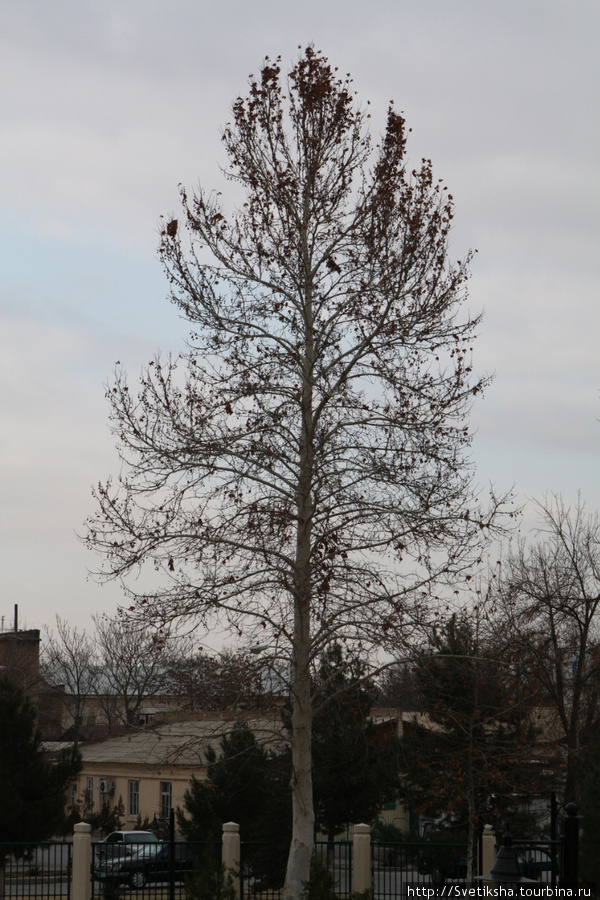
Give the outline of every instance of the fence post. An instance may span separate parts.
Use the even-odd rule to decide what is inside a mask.
[[[222,862],[225,868],[226,875],[230,875],[233,882],[236,897],[240,898],[241,892],[240,849],[240,843],[239,824],[233,822],[223,823],[222,836]]]
[[[565,809],[566,815],[563,820],[563,875],[561,883],[561,887],[577,888],[578,884],[578,859],[579,825],[578,808],[576,803],[571,802],[566,804]]]
[[[355,824],[353,830],[352,853],[352,893],[362,893],[372,888],[371,869],[371,845],[370,826],[366,824]]]
[[[74,831],[72,855],[72,900],[90,900],[91,894],[91,824],[81,822],[74,826]]]
[[[491,824],[484,825],[481,841],[482,840],[482,865],[481,876],[489,874],[494,864],[496,857],[495,834]]]

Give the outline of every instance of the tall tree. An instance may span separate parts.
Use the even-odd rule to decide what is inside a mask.
[[[415,809],[435,817],[444,816],[449,824],[462,827],[468,833],[467,881],[473,876],[473,849],[478,826],[488,815],[501,816],[528,797],[535,786],[531,762],[536,731],[531,722],[529,696],[522,696],[498,652],[494,634],[485,634],[480,609],[471,614],[452,615],[446,624],[431,635],[428,647],[421,651],[416,661],[415,674],[423,721],[416,716],[412,723],[407,723],[401,743],[405,771],[404,788],[406,798]]]
[[[376,695],[375,686],[364,678],[364,667],[345,657],[341,645],[335,644],[327,649],[322,657],[316,678],[314,705],[318,710],[313,719],[313,789],[316,826],[324,830],[330,841],[348,824],[371,821],[381,809],[385,801],[396,797],[400,786],[400,767],[399,750],[394,728],[376,725],[370,717],[371,707]]]
[[[258,840],[263,833],[265,810],[271,811],[275,795],[283,792],[274,789],[280,766],[275,764],[278,755],[274,752],[266,750],[258,741],[247,723],[237,722],[231,731],[220,739],[220,753],[210,746],[206,751],[207,775],[205,782],[194,778],[185,796],[185,807],[188,815],[178,812],[178,822],[183,834],[190,840],[205,840],[220,837],[223,822],[236,821],[245,840]],[[278,830],[285,826],[281,823],[277,823]]]
[[[35,725],[35,710],[27,697],[7,676],[0,676],[0,777],[3,788],[3,805],[5,812],[0,818],[0,893],[3,897],[4,863],[7,843],[38,842],[46,839],[57,833],[65,817],[66,788],[69,782],[78,775],[81,765],[80,757],[76,749],[64,751],[53,765],[49,762],[43,752],[41,737]]]
[[[494,511],[479,512],[472,495],[467,416],[473,398],[486,384],[472,375],[471,348],[479,318],[459,315],[466,293],[469,261],[448,262],[448,239],[453,216],[453,199],[434,176],[428,159],[412,171],[405,161],[406,128],[403,117],[390,105],[381,144],[374,150],[366,129],[368,114],[356,105],[350,77],[340,79],[324,57],[308,47],[283,81],[278,61],[266,60],[247,97],[237,99],[222,138],[230,161],[226,174],[245,199],[228,219],[218,194],[181,192],[185,221],[165,223],[160,250],[172,288],[172,300],[191,325],[191,345],[176,359],[152,360],[132,391],[121,368],[108,394],[124,468],[118,482],[98,485],[98,512],[89,522],[88,543],[107,557],[103,575],[124,580],[132,616],[163,625],[181,617],[212,627],[216,621],[262,645],[290,676],[293,827],[285,889],[285,899],[298,898],[309,875],[314,823],[311,776],[312,666],[327,645],[343,637],[348,647],[380,645],[389,629],[404,622],[407,599],[419,588],[425,595],[441,577],[453,577],[466,566]],[[154,582],[143,579],[146,566]]]
[[[586,513],[582,499],[571,509],[559,495],[539,504],[540,524],[537,542],[522,542],[506,561],[501,595],[509,640],[506,647],[530,679],[537,683],[540,701],[554,710],[557,735],[566,749],[566,764],[564,778],[564,801],[579,800],[581,776],[585,773],[588,752],[596,745],[600,731],[600,517]]]
[[[191,841],[209,841],[219,839],[223,822],[234,821],[238,823],[243,840],[259,844],[247,847],[246,860],[252,867],[254,875],[261,877],[264,883],[271,887],[279,887],[285,867],[285,859],[291,831],[290,800],[289,793],[285,791],[285,782],[289,782],[289,756],[261,746],[247,723],[236,723],[231,732],[221,737],[219,754],[211,747],[206,751],[207,775],[205,782],[194,778],[184,798],[185,812],[178,810],[178,825],[183,835]]]

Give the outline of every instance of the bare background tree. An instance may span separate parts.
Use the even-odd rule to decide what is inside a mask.
[[[56,634],[46,627],[40,663],[42,676],[52,685],[65,685],[64,701],[73,720],[73,730],[74,744],[78,743],[86,709],[90,697],[98,693],[98,670],[94,643],[84,631],[80,632],[77,628],[71,628],[68,623],[56,615]]]
[[[284,80],[278,62],[267,59],[245,98],[237,98],[222,138],[230,161],[226,174],[246,198],[228,219],[216,194],[182,192],[184,222],[173,219],[163,228],[160,252],[171,284],[172,299],[191,326],[191,345],[177,359],[151,361],[132,390],[120,368],[108,393],[122,465],[120,478],[97,487],[97,511],[88,524],[88,545],[105,556],[103,577],[123,580],[132,619],[167,630],[179,618],[210,628],[228,624],[234,634],[267,646],[274,668],[290,674],[293,831],[284,890],[285,900],[298,899],[309,876],[314,820],[311,773],[312,672],[319,655],[336,640],[364,658],[413,617],[415,600],[435,597],[443,581],[456,581],[477,555],[498,504],[482,515],[473,496],[467,417],[473,397],[486,385],[471,373],[471,348],[479,319],[459,314],[466,292],[468,258],[455,264],[447,261],[454,202],[425,159],[413,172],[405,165],[405,120],[390,106],[380,146],[373,148],[366,128],[368,113],[356,106],[350,77],[340,80],[325,58],[309,47]]]
[[[503,577],[502,596],[506,623],[510,630],[510,652],[526,678],[537,685],[539,701],[552,710],[554,723],[566,752],[564,795],[566,801],[579,799],[580,781],[589,751],[596,744],[600,730],[600,522],[597,515],[588,515],[581,500],[571,509],[559,495],[539,504],[540,524],[537,543],[522,542],[507,561]]]
[[[276,682],[266,669],[263,661],[243,650],[226,650],[213,655],[198,650],[192,641],[178,641],[168,653],[167,664],[168,690],[181,700],[182,706],[190,711],[199,710],[206,711],[269,708],[283,692],[283,682],[280,678]]]
[[[66,717],[64,731],[77,741],[110,733],[115,729],[139,724],[139,714],[147,702],[158,695],[173,689],[169,676],[169,667],[173,663],[161,641],[157,640],[153,632],[137,627],[122,617],[92,616],[96,631],[90,635],[70,626],[57,615],[56,630],[46,629],[40,665],[42,675],[51,686],[65,686],[61,697],[65,707]]]
[[[167,656],[160,638],[121,617],[93,616],[96,632],[96,641],[99,667],[98,694],[109,722],[116,720],[120,725],[137,725],[137,717],[145,703],[164,690],[167,683]]]

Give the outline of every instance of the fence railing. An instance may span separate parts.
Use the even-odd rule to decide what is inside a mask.
[[[436,885],[448,880],[462,880],[466,877],[467,859],[467,849],[465,844],[400,842],[373,842],[371,848],[373,893],[376,900],[395,900],[406,895],[404,884],[409,883],[423,885]]]
[[[223,826],[223,841],[193,843],[175,840],[148,844],[104,845],[101,856],[91,843],[90,826],[82,823],[76,826],[73,842],[45,842],[41,844],[0,844],[0,898],[48,898],[70,900],[91,900],[95,897],[116,900],[125,892],[136,894],[142,900],[177,900],[205,896],[213,880],[216,895],[224,871],[232,880],[236,896],[242,900],[281,900],[287,853],[264,842],[240,842],[239,826],[232,822]],[[467,866],[466,844],[419,842],[371,842],[368,825],[355,825],[352,842],[315,842],[315,855],[330,874],[335,892],[341,899],[370,889],[374,900],[402,900],[406,895],[406,883],[435,886],[447,881],[465,881]],[[524,876],[555,885],[558,870],[560,842],[514,842]],[[495,856],[493,832],[486,827],[482,841],[484,857],[482,874],[489,872]]]
[[[216,883],[221,865],[221,841],[209,842],[166,841],[157,843],[119,844],[93,848],[91,868],[91,893],[112,900],[125,890],[143,892],[143,897],[152,900],[179,900],[193,893],[193,879],[200,879],[206,888],[210,880]]]
[[[26,898],[31,897],[47,898],[46,897],[71,899],[72,846],[70,842],[45,842],[43,843],[20,843],[0,844],[0,897]]]
[[[352,869],[353,865],[353,845],[351,841],[328,842],[316,841],[315,846],[315,855],[323,864],[331,875],[336,893],[343,896],[351,893],[353,889]]]
[[[257,841],[245,841],[240,843],[240,868],[239,889],[242,900],[280,900],[285,871],[285,857],[268,843]],[[231,867],[234,873],[236,868]]]
[[[558,877],[561,870],[561,861],[562,841],[529,841],[525,842],[515,841],[514,846],[516,850],[523,875],[555,887],[558,882]]]

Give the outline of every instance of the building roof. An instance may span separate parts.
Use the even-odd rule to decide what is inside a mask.
[[[232,731],[236,723],[218,718],[174,722],[151,729],[135,731],[101,741],[80,744],[79,747],[84,763],[121,763],[143,765],[179,765],[187,767],[202,767],[206,765],[205,753],[210,745],[217,749],[221,738]],[[275,748],[283,743],[280,724],[269,717],[243,719],[260,743]]]

